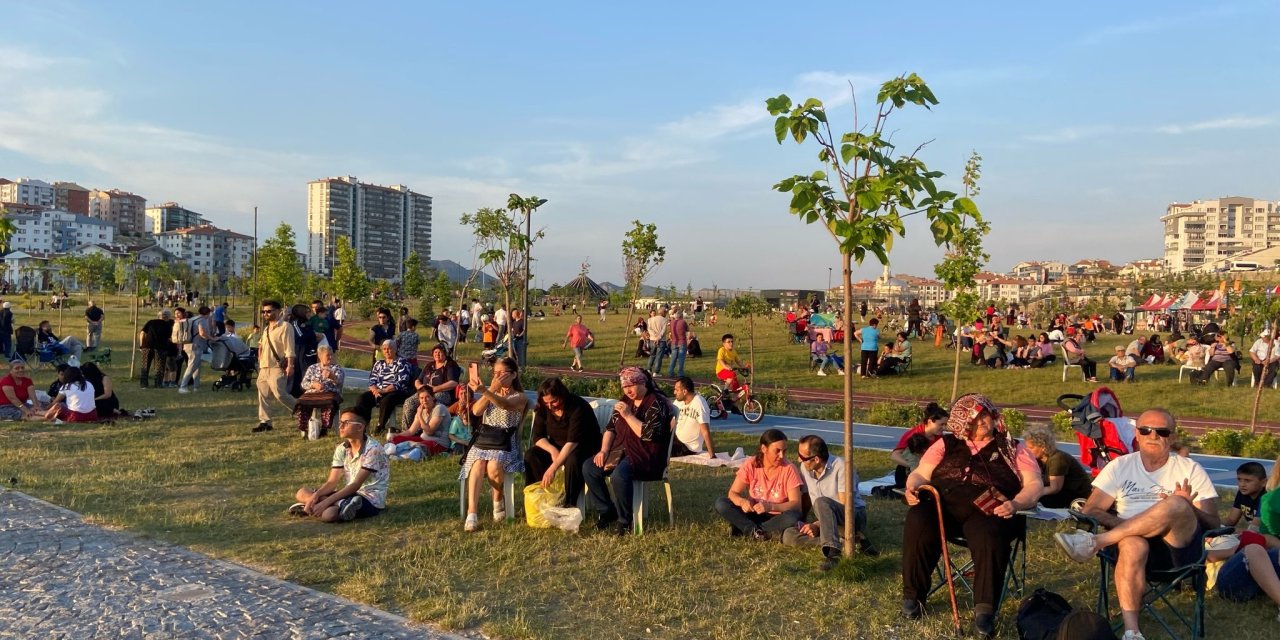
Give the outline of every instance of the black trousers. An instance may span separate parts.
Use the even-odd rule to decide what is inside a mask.
[[[566,458],[562,467],[564,475],[565,496],[561,506],[566,507],[576,507],[578,500],[584,496],[585,481],[582,470],[582,463],[586,460],[592,458],[598,451],[585,452],[579,447],[575,447]],[[551,466],[552,458],[550,453],[536,446],[530,446],[524,454],[525,468],[525,486],[531,486],[536,483],[540,483],[544,474]]]
[[[1226,372],[1226,386],[1230,387],[1234,382],[1238,367],[1234,359],[1224,361],[1216,360],[1211,360],[1198,374],[1193,374],[1192,379],[1202,383],[1206,383],[1213,378],[1214,372],[1220,369]]]
[[[952,535],[961,534],[967,539],[970,553],[974,563],[973,591],[975,606],[986,605],[994,607],[1000,595],[1008,567],[1012,545],[1025,527],[1025,519],[1019,516],[1009,519],[985,515],[967,503],[951,510],[959,513],[953,514],[944,506],[944,519],[947,530]],[[924,601],[932,585],[933,575],[941,556],[941,542],[935,505],[929,500],[925,500],[909,509],[904,526],[903,560],[902,571],[904,600]]]
[[[873,350],[860,350],[860,363],[861,375],[868,376],[873,375],[876,371],[877,360],[878,352]]]
[[[366,391],[357,399],[356,410],[366,417],[371,418],[373,406],[377,406],[379,410],[379,420],[376,427],[379,432],[383,431],[396,408],[400,407],[411,394],[406,391],[397,390],[377,397],[370,391]]]
[[[158,388],[163,385],[163,381],[167,374],[170,359],[165,350],[148,348],[141,348],[142,362],[140,380],[141,388],[147,388],[151,369],[154,363],[156,370],[153,386]]]

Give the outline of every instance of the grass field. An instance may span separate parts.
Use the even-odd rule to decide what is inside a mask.
[[[673,470],[677,524],[668,526],[655,499],[653,526],[643,537],[576,536],[517,525],[485,525],[479,534],[464,534],[457,513],[456,461],[394,462],[388,511],[372,521],[334,526],[284,516],[296,487],[322,481],[335,441],[307,442],[282,429],[266,434],[248,433],[255,422],[253,393],[142,391],[127,381],[129,327],[122,326],[123,310],[109,309],[108,340],[116,356],[110,368],[125,407],[156,406],[156,420],[89,426],[0,423],[0,477],[17,477],[15,488],[82,513],[94,522],[182,545],[445,628],[476,628],[499,638],[907,638],[949,638],[949,616],[936,615],[920,624],[898,620],[902,504],[870,500],[870,533],[884,555],[848,561],[829,574],[817,573],[817,552],[731,538],[710,506],[731,482],[731,471],[677,465]],[[1092,601],[1096,566],[1071,564],[1053,547],[1049,536],[1062,525],[1034,523],[1030,537],[1029,583],[1059,592],[1080,607]],[[806,377],[801,347],[781,345],[782,331],[773,325],[758,340],[757,359],[763,383],[836,387],[839,379]],[[1084,389],[1041,377],[1051,372],[979,372],[965,367],[962,387],[1034,404],[1063,388]],[[1274,623],[1275,607],[1259,601],[1241,607],[1209,598],[1210,637],[1253,637]],[[943,359],[922,348],[912,378],[858,384],[895,394],[919,385],[923,397],[941,396]],[[564,322],[534,322],[531,358],[535,363],[568,364],[558,347]],[[1149,380],[1121,390],[1127,403],[1175,402],[1167,381]],[[618,332],[596,329],[602,345],[588,356],[589,368],[616,367]],[[863,476],[884,474],[890,466],[883,453],[860,451],[855,456]],[[1016,601],[1003,609],[1002,638],[1017,637],[1012,624]],[[753,439],[723,434],[718,446],[753,448]],[[694,375],[709,376],[710,361],[691,361]],[[724,322],[704,335],[740,328]],[[933,609],[944,612],[944,597],[934,596]],[[49,373],[37,373],[37,385],[47,386]],[[1223,391],[1209,388],[1202,402]],[[538,344],[554,333],[554,346]],[[623,324],[610,315],[609,329]]]

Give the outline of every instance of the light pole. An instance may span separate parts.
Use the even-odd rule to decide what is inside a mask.
[[[830,295],[832,275],[832,268],[828,266],[828,283],[826,296]]]

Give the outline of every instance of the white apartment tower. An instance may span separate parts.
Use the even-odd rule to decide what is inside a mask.
[[[1176,272],[1194,270],[1208,263],[1214,263],[1240,253],[1280,246],[1280,207],[1276,202],[1235,196],[1209,200],[1170,204],[1161,219],[1164,225],[1164,259],[1170,270]]]
[[[0,202],[5,202],[52,208],[55,204],[55,193],[53,185],[41,180],[26,178],[22,178],[15,181],[6,181],[0,185]]]
[[[307,266],[309,270],[330,276],[336,260],[337,238],[346,237],[356,252],[359,263],[371,277],[399,281],[404,277],[403,263],[411,252],[416,252],[424,264],[431,259],[432,197],[417,193],[402,185],[387,187],[360,182],[353,176],[318,179],[308,183],[308,217]]]

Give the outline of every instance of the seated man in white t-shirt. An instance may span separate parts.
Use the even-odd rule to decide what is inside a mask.
[[[1125,627],[1124,640],[1142,639],[1137,623],[1146,586],[1145,568],[1167,569],[1192,563],[1201,559],[1204,531],[1220,526],[1216,491],[1204,468],[1194,460],[1171,454],[1171,440],[1177,425],[1173,416],[1165,409],[1150,409],[1137,419],[1138,451],[1120,457],[1108,463],[1094,480],[1094,488],[1083,511],[1109,530],[1095,534],[1082,531],[1055,534],[1056,541],[1072,560],[1088,562],[1098,551],[1115,545],[1117,552],[1114,580]]]
[[[710,459],[714,458],[715,454],[709,426],[709,407],[707,401],[695,392],[695,385],[691,378],[681,375],[674,384],[674,402],[677,412],[675,431],[675,439],[671,453],[672,457],[703,454]]]

